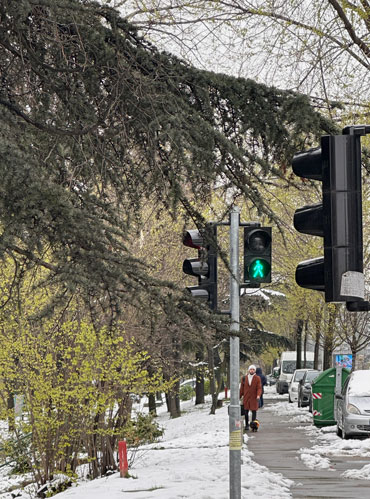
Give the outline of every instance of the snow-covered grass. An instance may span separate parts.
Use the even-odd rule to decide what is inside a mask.
[[[79,480],[74,486],[56,496],[59,499],[75,498],[82,499],[122,499],[122,497],[135,497],[135,499],[174,499],[178,498],[207,499],[225,499],[229,497],[229,423],[226,405],[217,411],[215,415],[209,415],[210,403],[196,407],[193,400],[182,403],[183,416],[177,419],[170,419],[163,406],[159,408],[158,424],[166,430],[158,443],[142,447],[135,459],[129,478],[120,478],[119,473],[92,481]],[[265,400],[273,404],[263,409],[285,415],[286,423],[293,422],[298,423],[297,431],[307,431],[313,447],[298,449],[297,456],[309,468],[331,468],[330,459],[334,456],[349,456],[370,457],[370,439],[362,440],[341,440],[335,433],[335,427],[327,427],[319,429],[310,424],[312,417],[306,408],[298,408],[296,404],[289,404],[286,396],[277,395],[274,387],[266,387]],[[242,499],[263,498],[268,499],[272,497],[284,499],[291,497],[290,488],[293,482],[253,462],[253,455],[248,449],[248,436],[244,434],[245,444],[242,450]],[[348,470],[342,475],[352,478],[370,479],[370,465],[366,465],[360,470]],[[0,491],[9,487],[14,479],[7,476],[5,469],[0,477]],[[34,490],[23,491],[19,489],[12,494],[19,493],[19,499],[29,499],[34,496]],[[0,493],[0,499],[11,499],[11,493]]]
[[[131,478],[121,479],[118,474],[106,479],[96,480],[83,486],[75,487],[57,495],[61,499],[72,497],[83,499],[98,498],[117,499],[130,492],[137,499],[159,498],[164,499],[186,498],[209,499],[223,499],[229,497],[229,424],[226,406],[216,411],[216,415],[209,415],[210,404],[194,407],[194,401],[182,403],[183,416],[177,419],[169,419],[168,413],[161,413],[158,418],[158,423],[165,428],[165,433],[159,443],[143,447],[141,457],[135,461],[134,466],[130,471]],[[242,451],[242,498],[262,497],[291,498],[289,491],[291,481],[270,472],[265,468],[254,463],[252,454],[245,445]]]

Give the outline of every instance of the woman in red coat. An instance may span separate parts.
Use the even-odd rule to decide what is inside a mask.
[[[243,376],[240,387],[240,398],[243,397],[243,404],[245,412],[245,429],[248,430],[249,428],[249,411],[252,410],[252,421],[256,420],[257,411],[259,404],[259,400],[262,394],[262,388],[261,381],[260,377],[256,375],[256,369],[255,365],[251,365],[248,369],[248,375]]]

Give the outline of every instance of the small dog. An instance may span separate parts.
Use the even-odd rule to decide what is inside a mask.
[[[257,420],[255,420],[250,423],[250,427],[252,431],[253,432],[257,432],[259,427],[259,421]]]

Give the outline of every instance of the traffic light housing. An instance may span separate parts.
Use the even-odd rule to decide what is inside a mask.
[[[244,281],[248,287],[259,287],[261,283],[271,283],[271,254],[272,246],[271,227],[244,227]]]
[[[292,163],[294,173],[303,178],[322,181],[322,203],[299,208],[294,215],[294,227],[301,233],[324,237],[324,256],[299,263],[296,269],[296,283],[302,287],[325,292],[325,302],[348,302],[364,300],[362,221],[361,164],[361,149],[360,136],[349,131],[343,135],[325,136],[321,137],[321,147],[294,155]]]
[[[198,250],[198,257],[184,260],[183,265],[183,272],[188,275],[194,276],[198,278],[198,286],[191,286],[186,288],[191,294],[196,299],[207,303],[211,310],[217,310],[217,226],[213,225],[208,225],[203,235],[199,230],[189,230],[184,233],[183,244],[188,247],[194,248]]]

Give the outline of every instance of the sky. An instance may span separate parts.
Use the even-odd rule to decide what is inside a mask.
[[[164,434],[157,443],[141,447],[135,455],[132,466],[129,470],[130,478],[121,478],[119,472],[107,477],[89,481],[82,478],[74,485],[65,491],[54,496],[58,499],[121,499],[125,498],[146,499],[178,499],[182,498],[203,499],[229,499],[229,424],[226,404],[214,414],[210,416],[210,402],[200,406],[195,406],[193,401],[182,402],[183,415],[176,419],[170,419],[164,405],[159,409],[158,424],[165,429]],[[331,468],[331,456],[355,456],[366,457],[370,456],[370,439],[360,440],[343,440],[336,435],[336,427],[332,426],[319,429],[311,425],[305,425],[297,429],[308,433],[312,442],[312,447],[299,449],[297,455],[307,467],[312,469]],[[294,483],[280,474],[274,473],[254,462],[253,455],[248,449],[248,434],[245,434],[242,452],[241,487],[242,499],[263,498],[268,499],[291,498],[290,488]],[[264,400],[270,400],[271,405],[263,409],[285,415],[287,421],[307,423],[312,421],[312,417],[307,408],[298,408],[297,404],[288,404],[287,395],[276,395],[275,386],[265,388]],[[0,469],[0,499],[12,499],[12,494],[3,492],[11,486],[16,487],[17,480],[6,475],[8,470]],[[345,473],[346,477],[370,480],[370,465],[366,465],[362,469],[354,470],[348,469]],[[35,496],[35,486],[29,485],[23,490],[14,490],[20,499],[29,499]],[[22,476],[17,479],[18,483],[30,477]],[[137,409],[148,410],[141,405]]]
[[[148,18],[152,15],[152,11],[138,8],[139,0],[112,0],[114,5],[120,5],[120,12],[140,27],[144,26],[143,34],[153,42],[160,49],[170,52],[200,68],[246,78],[282,88],[301,92],[325,100],[327,97],[352,102],[365,102],[369,93],[369,87],[367,75],[368,69],[353,56],[349,56],[345,50],[337,50],[338,45],[350,43],[347,32],[337,20],[339,16],[328,2],[314,3],[309,0],[285,2],[267,2],[263,0],[253,0],[256,11],[273,5],[274,12],[310,26],[328,33],[337,38],[324,39],[312,30],[295,29],[292,24],[272,21],[265,16],[233,15],[235,5],[245,6],[247,2],[221,2],[218,8],[208,4],[210,10],[205,11],[201,8],[208,2],[182,2],[191,8],[174,9],[173,6],[179,3],[172,0],[151,2],[163,8],[162,13],[168,15],[167,23],[157,27],[149,24]],[[363,31],[360,16],[353,15],[350,20],[355,23],[356,33],[360,36]],[[356,53],[356,46],[352,44],[351,49]],[[172,24],[172,17],[180,24]],[[201,22],[194,23],[189,21],[196,19]],[[166,9],[166,4],[173,8]]]

